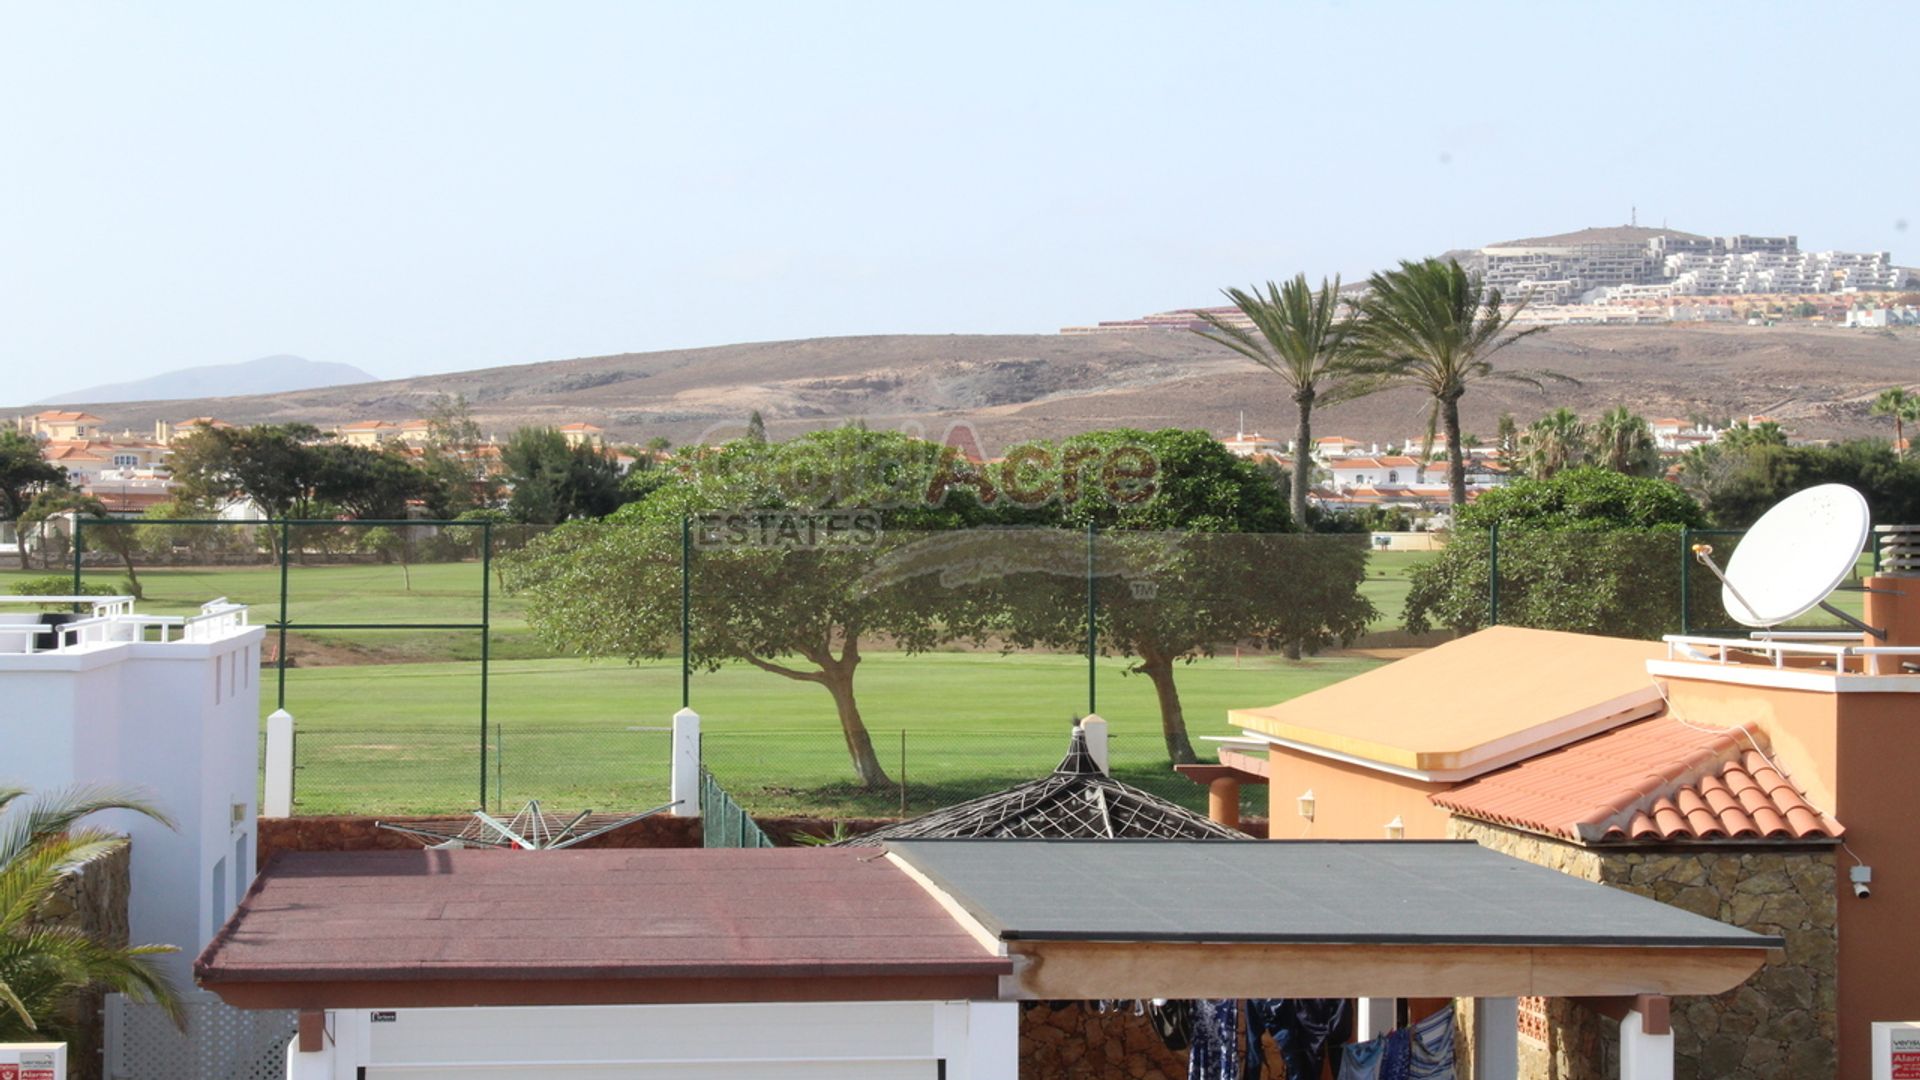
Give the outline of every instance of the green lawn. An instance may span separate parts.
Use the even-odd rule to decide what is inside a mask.
[[[907,802],[915,813],[1032,778],[1058,762],[1072,719],[1086,710],[1086,665],[1074,657],[1026,654],[944,653],[910,656],[879,652],[868,657],[857,675],[860,703],[880,756],[897,782],[905,731]],[[457,812],[478,802],[478,665],[437,663],[305,669],[289,672],[287,703],[301,729],[297,802],[301,813]],[[509,806],[536,796],[559,808],[648,806],[665,798],[668,724],[679,703],[679,666],[540,660],[494,664],[490,692],[495,743],[491,796]],[[827,692],[741,665],[695,675],[692,702],[703,718],[706,762],[730,791],[756,813],[884,814],[900,811],[899,789],[869,795],[854,788],[843,738]],[[1345,658],[1302,661],[1227,658],[1198,662],[1178,674],[1192,735],[1227,734],[1226,709],[1274,703],[1377,666],[1375,661]],[[1197,808],[1204,792],[1168,771],[1151,684],[1109,660],[1098,668],[1098,711],[1111,722],[1116,773]],[[263,712],[273,708],[273,681],[263,680]]]
[[[1404,606],[1410,589],[1410,575],[1413,569],[1438,556],[1438,552],[1406,552],[1372,551],[1369,555],[1367,578],[1360,591],[1374,604],[1377,613],[1367,628],[1371,631],[1393,630],[1402,626]]]

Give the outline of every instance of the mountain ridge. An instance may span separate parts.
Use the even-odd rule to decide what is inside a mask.
[[[49,396],[32,404],[49,405],[111,403],[199,399],[216,396],[231,396],[222,392],[237,390],[243,395],[259,395],[379,381],[375,376],[349,364],[309,360],[288,354],[277,354],[243,362],[189,367],[132,380],[105,384]]]
[[[1192,334],[1147,331],[1112,335],[879,335],[750,343],[539,362],[267,395],[99,404],[108,429],[146,430],[155,421],[210,415],[235,423],[304,421],[327,427],[364,419],[402,420],[427,415],[441,395],[465,395],[484,431],[503,439],[521,424],[598,423],[611,441],[639,443],[660,435],[676,443],[738,436],[755,410],[778,439],[853,420],[940,437],[954,424],[970,424],[988,454],[1023,439],[1061,436],[1098,427],[1191,427],[1231,435],[1243,410],[1251,427],[1284,439],[1293,434],[1290,395],[1271,374]],[[1867,412],[1873,396],[1889,385],[1920,386],[1920,333],[1826,328],[1667,325],[1556,327],[1496,355],[1496,368],[1552,370],[1580,381],[1541,392],[1515,383],[1478,382],[1462,402],[1466,431],[1491,437],[1503,411],[1525,423],[1563,404],[1589,417],[1622,403],[1647,416],[1735,418],[1764,413],[1805,438],[1891,437],[1891,425]],[[1397,390],[1315,411],[1315,431],[1373,442],[1402,442],[1425,430],[1424,401],[1413,391]]]

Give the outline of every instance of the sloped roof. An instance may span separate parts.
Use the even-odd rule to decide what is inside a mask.
[[[98,422],[103,419],[93,414],[81,411],[63,410],[46,410],[33,415],[30,419],[51,423]]]
[[[1084,731],[1076,726],[1067,755],[1050,775],[838,842],[846,846],[873,846],[906,839],[994,838],[1058,839],[1249,839],[1246,835],[1162,798],[1120,782],[1101,772],[1086,747]]]
[[[1357,676],[1269,707],[1229,710],[1229,722],[1260,738],[1393,770],[1414,770],[1435,781],[1465,780],[1651,714],[1660,707],[1660,691],[1647,674],[1645,662],[1665,656],[1661,643],[1517,627],[1493,626]]]
[[[1843,827],[1814,806],[1766,760],[1764,734],[1694,727],[1663,715],[1618,728],[1429,796],[1435,804],[1461,815],[1584,843],[1734,841],[1812,842],[1838,839]]]

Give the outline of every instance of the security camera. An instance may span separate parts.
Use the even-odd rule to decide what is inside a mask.
[[[1871,885],[1872,872],[1870,867],[1862,865],[1856,865],[1850,869],[1850,881],[1854,897],[1865,900],[1871,896]]]

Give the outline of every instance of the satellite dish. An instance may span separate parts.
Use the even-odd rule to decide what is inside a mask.
[[[1723,605],[1731,617],[1744,626],[1765,628],[1789,622],[1820,606],[1854,571],[1870,531],[1870,513],[1865,497],[1847,485],[1827,484],[1803,490],[1779,502],[1757,521],[1740,541],[1721,576]]]

